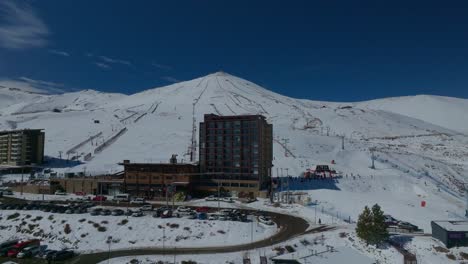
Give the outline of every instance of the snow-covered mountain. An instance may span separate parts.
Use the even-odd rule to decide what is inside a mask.
[[[50,159],[50,166],[60,171],[115,172],[122,168],[116,164],[124,159],[141,162],[166,162],[174,152],[187,161],[194,123],[197,128],[205,113],[213,113],[221,115],[262,114],[274,125],[274,175],[277,168],[288,168],[290,175],[298,176],[307,169],[317,164],[329,164],[333,159],[336,163],[334,167],[345,174],[382,176],[386,179],[380,187],[394,195],[396,191],[419,195],[442,191],[451,197],[455,197],[461,207],[460,193],[468,171],[468,139],[463,133],[468,131],[468,100],[435,96],[419,96],[384,99],[353,103],[324,102],[290,98],[267,90],[249,81],[221,72],[217,72],[203,77],[131,95],[109,94],[90,90],[56,95],[31,94],[12,100],[18,91],[0,90],[0,129],[25,128],[44,128],[46,133],[46,154]],[[355,192],[377,191],[361,185],[344,184],[339,188]],[[377,170],[370,169],[371,159],[370,149],[375,149]],[[75,157],[76,161],[67,163],[57,161],[61,154],[62,159]],[[340,144],[344,135],[345,149]],[[110,144],[97,148],[109,140]]]

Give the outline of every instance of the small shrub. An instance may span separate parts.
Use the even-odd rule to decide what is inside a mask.
[[[184,227],[184,230],[189,231],[190,231],[190,227]]]
[[[90,220],[89,219],[88,224],[94,224],[94,222]]]
[[[102,222],[101,220],[101,224],[108,224],[108,221],[107,220],[103,220]]]
[[[130,230],[132,230],[132,227],[130,226],[127,228]]]
[[[449,251],[449,250],[443,247],[439,246],[435,246],[434,249],[436,252],[448,253]]]
[[[71,229],[69,224],[66,224],[64,227],[64,233],[66,234],[70,234],[71,233]]]
[[[62,224],[66,223],[67,221],[66,220],[62,220],[61,223]]]
[[[460,252],[460,255],[463,259],[468,260],[468,253],[462,252]]]
[[[27,219],[31,218],[31,214],[30,216],[29,214],[24,217]]]
[[[49,215],[48,217],[48,221],[49,219],[50,221],[54,219],[54,216],[53,215]]]
[[[93,225],[95,228],[99,228],[101,226],[97,223],[93,223]]]
[[[451,254],[446,254],[447,258],[451,259],[452,260],[456,260],[456,259],[455,255]]]
[[[82,218],[84,219],[80,219],[79,222],[82,223],[86,221],[86,219]]]
[[[96,229],[100,232],[104,232],[108,229],[107,228],[103,226],[100,226]]]
[[[169,227],[172,228],[179,228],[179,224],[172,223],[174,224],[170,224]]]
[[[10,215],[7,217],[7,220],[11,220],[19,217],[20,214],[19,213],[15,213]]]
[[[81,238],[85,238],[87,235],[87,233],[84,233],[80,235]]]
[[[120,225],[124,225],[128,223],[128,220],[126,219],[121,219],[123,220],[119,223],[117,224]]]
[[[339,235],[340,238],[346,238],[348,234],[345,232],[340,232]]]
[[[226,234],[226,232],[222,230],[218,230],[217,232],[221,234]]]

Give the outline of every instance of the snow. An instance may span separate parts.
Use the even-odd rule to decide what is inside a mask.
[[[313,250],[305,250],[293,253],[291,253],[272,258],[278,260],[290,260],[292,259],[304,264],[308,263],[325,264],[346,263],[350,263],[371,264],[375,263],[373,260],[359,253],[355,250],[348,248],[344,247],[334,248],[331,250],[325,247],[317,247]]]
[[[2,230],[0,234],[0,241],[16,238],[21,239],[36,237],[42,239],[42,243],[53,249],[72,248],[80,252],[90,252],[107,250],[109,246],[106,242],[109,236],[113,237],[112,250],[134,248],[163,247],[163,238],[165,247],[186,247],[197,248],[224,245],[237,245],[265,239],[275,234],[279,229],[275,226],[265,226],[255,221],[250,223],[227,221],[206,221],[177,218],[170,218],[166,219],[154,218],[149,214],[142,217],[110,216],[92,216],[88,214],[54,214],[37,211],[2,210],[0,214],[0,226]],[[67,223],[71,229],[71,234],[64,234],[64,228]],[[8,216],[16,213],[21,214],[16,218],[8,220]],[[99,231],[95,225],[105,227],[105,231]],[[124,220],[128,220],[128,223],[122,224]]]
[[[390,98],[354,103],[324,102],[290,98],[267,90],[251,82],[222,72],[218,72],[196,79],[131,95],[108,94],[92,91],[83,91],[59,95],[43,95],[0,89],[0,129],[44,128],[46,135],[45,153],[48,161],[47,166],[60,173],[85,171],[89,174],[115,173],[123,169],[118,163],[125,159],[135,162],[167,162],[171,154],[179,154],[179,159],[189,160],[189,149],[194,121],[198,131],[198,124],[208,112],[225,115],[242,114],[262,114],[273,124],[274,138],[273,175],[288,175],[296,177],[318,164],[330,165],[343,174],[343,178],[331,183],[314,182],[304,194],[318,204],[314,206],[285,205],[274,209],[260,201],[250,205],[261,209],[276,210],[305,217],[312,223],[319,219],[326,224],[344,224],[344,220],[356,220],[363,207],[378,203],[385,212],[400,220],[412,223],[429,232],[431,220],[463,220],[465,211],[464,186],[468,173],[468,116],[468,100],[428,95]],[[93,150],[125,127],[128,131],[100,153],[95,154]],[[100,136],[77,149],[70,157],[75,156],[78,160],[67,162],[65,153],[76,145],[101,132]],[[379,259],[393,255],[385,251],[375,253]],[[371,148],[375,155],[375,169],[371,169]],[[85,162],[83,158],[89,152],[93,157]],[[345,148],[340,148],[343,135]],[[421,201],[426,201],[426,207],[421,207]],[[52,112],[55,107],[62,112]],[[195,205],[204,201],[193,201]]]
[[[434,221],[435,223],[444,229],[448,231],[457,231],[468,232],[468,221]]]

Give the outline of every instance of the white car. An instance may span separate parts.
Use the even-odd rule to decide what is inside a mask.
[[[145,205],[144,205],[141,207],[140,208],[141,211],[149,211],[153,210],[153,206],[151,204],[147,204]]]
[[[258,218],[259,222],[260,222],[266,225],[274,225],[274,223],[269,217],[265,216],[259,216]]]
[[[232,198],[228,197],[226,197],[222,198],[222,200],[223,202],[234,203],[234,200]]]
[[[146,202],[144,198],[136,198],[132,200],[131,199],[130,204],[144,204]]]
[[[208,218],[208,220],[213,221],[213,220],[217,220],[219,218],[215,215],[210,215]]]
[[[205,201],[217,201],[217,198],[212,195],[211,195],[207,197],[206,196]]]
[[[58,195],[67,195],[67,193],[63,191],[57,191],[53,194]]]
[[[179,206],[177,209],[178,212],[189,212],[193,210],[189,208],[184,206]]]

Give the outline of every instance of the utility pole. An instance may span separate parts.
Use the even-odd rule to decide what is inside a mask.
[[[63,151],[59,151],[59,159],[62,159],[62,155]]]
[[[220,182],[218,178],[218,198],[217,196],[218,204],[218,211],[220,211]]]
[[[283,138],[282,137],[283,144],[285,151],[285,157],[288,157],[287,148],[287,143],[289,143],[289,139]]]
[[[21,196],[23,196],[23,187],[24,183],[23,185],[24,181],[23,183],[24,177],[24,168],[22,168],[21,171]]]

